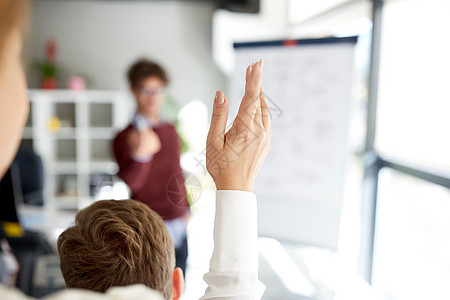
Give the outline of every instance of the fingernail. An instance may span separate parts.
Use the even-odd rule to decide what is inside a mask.
[[[262,70],[264,65],[264,61],[262,58],[260,61],[260,70]]]
[[[224,103],[224,95],[223,91],[216,91],[215,98],[215,104],[219,104],[220,105]]]

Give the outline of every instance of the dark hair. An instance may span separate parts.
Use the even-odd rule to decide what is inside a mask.
[[[61,263],[61,270],[68,288],[79,288],[102,292],[113,286],[124,286],[141,283],[161,292],[165,299],[171,299],[172,293],[172,276],[175,265],[174,247],[167,229],[161,217],[146,205],[136,200],[102,200],[94,203],[77,213],[74,225],[63,232],[58,239],[58,247]]]
[[[140,59],[133,64],[129,69],[127,74],[130,86],[133,88],[138,88],[142,80],[143,80],[149,77],[153,77],[153,76],[157,77],[163,81],[165,85],[168,85],[169,79],[166,71],[157,63],[147,59]]]

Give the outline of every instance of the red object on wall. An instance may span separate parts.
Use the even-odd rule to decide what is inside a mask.
[[[46,44],[46,60],[50,62],[54,62],[56,61],[57,53],[57,45],[56,40],[52,39],[49,39]]]

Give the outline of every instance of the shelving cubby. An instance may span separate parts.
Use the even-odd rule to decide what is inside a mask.
[[[30,147],[42,158],[44,166],[44,194],[45,204],[56,209],[78,209],[92,202],[95,197],[96,189],[92,182],[102,185],[107,184],[98,180],[107,178],[109,182],[118,180],[116,175],[118,168],[111,151],[112,140],[117,132],[126,126],[129,120],[131,112],[130,101],[123,92],[90,90],[86,91],[54,90],[29,90],[30,108],[30,114],[23,133],[22,146]],[[97,178],[94,182],[91,178]]]

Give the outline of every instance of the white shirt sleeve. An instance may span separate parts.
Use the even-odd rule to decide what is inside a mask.
[[[204,296],[200,299],[230,299],[239,300],[243,299],[247,300],[261,299],[266,287],[258,279],[258,241],[256,196],[253,193],[241,191],[221,190],[217,191],[215,223],[214,226],[214,249],[210,264],[210,271],[204,275],[204,279],[208,285]]]

